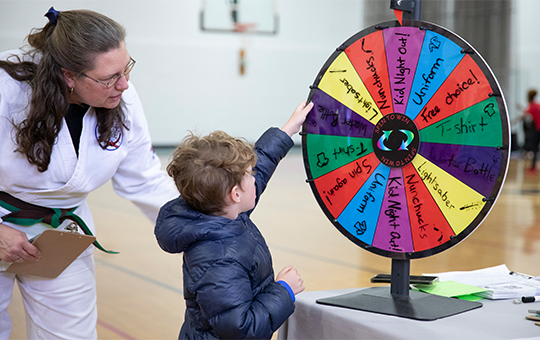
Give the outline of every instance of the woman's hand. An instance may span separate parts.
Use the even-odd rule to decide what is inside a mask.
[[[0,260],[7,262],[22,262],[26,261],[37,262],[41,255],[39,249],[30,243],[27,238],[25,233],[23,232],[0,223]]]

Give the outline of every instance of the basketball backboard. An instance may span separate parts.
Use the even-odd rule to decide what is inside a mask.
[[[242,33],[267,34],[272,35],[277,34],[278,28],[278,16],[277,14],[275,0],[201,0],[200,24],[201,30],[211,32],[219,32]]]

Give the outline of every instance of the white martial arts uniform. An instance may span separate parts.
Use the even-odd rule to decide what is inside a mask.
[[[30,85],[13,80],[4,70],[0,68],[0,190],[29,203],[52,208],[65,208],[80,207],[74,212],[81,217],[95,236],[95,227],[86,199],[89,193],[112,179],[113,187],[117,194],[132,201],[154,222],[161,205],[179,195],[171,179],[162,171],[159,159],[153,151],[147,125],[139,98],[131,82],[122,97],[126,105],[126,124],[129,129],[124,129],[104,151],[97,142],[97,122],[94,110],[90,108],[84,116],[78,158],[67,126],[64,122],[53,149],[48,170],[40,173],[35,165],[30,165],[25,155],[15,151],[13,122],[17,123],[25,119],[31,94]],[[0,260],[0,339],[7,339],[11,330],[11,322],[6,309],[10,302],[14,281],[18,282],[26,308],[28,337],[39,339],[89,339],[97,337],[95,329],[97,317],[93,255],[94,247],[90,247],[56,279],[47,279],[25,276],[17,277],[4,271],[8,264]],[[23,231],[31,238],[49,227],[43,223],[27,227],[2,222],[10,226]],[[4,59],[15,51],[0,53],[0,59]],[[0,219],[9,212],[0,207]],[[71,221],[66,221],[57,229],[62,229]]]

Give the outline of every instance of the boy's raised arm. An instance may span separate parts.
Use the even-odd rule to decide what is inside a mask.
[[[289,119],[281,129],[283,131],[287,133],[291,137],[298,132],[299,132],[300,128],[305,120],[307,115],[314,105],[311,101],[308,105],[305,101],[299,104]]]

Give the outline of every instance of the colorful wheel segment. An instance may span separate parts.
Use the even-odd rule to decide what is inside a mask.
[[[353,242],[369,251],[383,256],[400,259],[419,258],[436,254],[459,243],[476,229],[491,210],[503,185],[509,159],[510,132],[506,107],[498,82],[483,59],[469,44],[453,33],[439,26],[421,21],[409,21],[401,25],[396,21],[375,25],[354,35],[332,54],[320,71],[311,89],[308,100],[315,104],[302,128],[302,149],[308,181],[321,208],[336,228]]]

